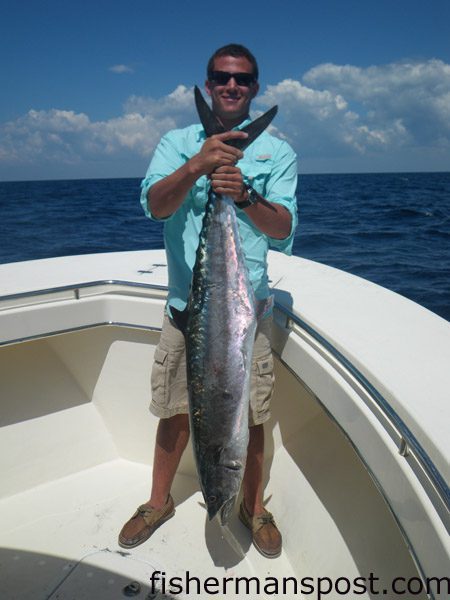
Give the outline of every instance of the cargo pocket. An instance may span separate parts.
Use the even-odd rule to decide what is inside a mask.
[[[152,402],[159,407],[166,408],[168,403],[168,351],[162,349],[158,346],[155,350],[154,359],[151,376]]]
[[[272,397],[274,385],[274,375],[273,370],[274,366],[272,353],[255,361],[252,371],[252,383],[251,404],[253,412],[253,420],[256,425],[267,420],[270,416],[270,402]]]

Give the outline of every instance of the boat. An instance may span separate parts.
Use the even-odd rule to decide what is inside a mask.
[[[276,380],[271,419],[266,426],[265,499],[283,534],[283,551],[279,559],[264,559],[251,544],[250,534],[234,514],[227,536],[215,521],[208,521],[190,449],[184,455],[172,489],[177,513],[144,544],[126,552],[116,544],[120,527],[149,495],[156,420],[149,412],[151,363],[160,332],[167,291],[166,257],[163,249],[62,257],[0,265],[0,388],[1,392],[0,597],[6,600],[140,598],[206,598],[214,594],[224,598],[374,598],[447,598],[450,567],[449,509],[450,405],[450,323],[396,293],[363,279],[319,263],[270,251],[269,273],[275,297],[273,344]]]

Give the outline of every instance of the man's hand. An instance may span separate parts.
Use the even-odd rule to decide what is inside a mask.
[[[212,189],[215,193],[228,196],[236,202],[241,202],[245,200],[246,195],[246,191],[243,180],[242,174],[239,168],[234,166],[223,166],[216,169],[210,176]]]
[[[147,196],[148,205],[149,209],[156,218],[166,218],[175,212],[184,200],[197,179],[203,175],[211,175],[215,169],[227,166],[234,166],[243,155],[241,151],[226,144],[224,142],[231,139],[249,137],[245,132],[237,131],[229,131],[212,136],[205,141],[199,153],[195,155],[178,169],[152,186]],[[240,190],[242,193],[242,177],[240,177]],[[235,193],[236,188],[234,184],[231,193]]]
[[[199,153],[190,160],[191,166],[199,176],[208,175],[217,169],[224,166],[234,166],[243,156],[243,152],[235,148],[224,143],[228,140],[235,139],[244,139],[249,136],[245,132],[239,131],[228,131],[223,133],[214,135],[207,139],[204,143]]]

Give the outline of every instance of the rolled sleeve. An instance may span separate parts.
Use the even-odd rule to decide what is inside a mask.
[[[298,222],[296,194],[297,182],[297,156],[290,146],[284,141],[280,146],[274,161],[274,167],[267,185],[266,199],[270,201],[283,206],[289,211],[291,218],[291,229],[289,235],[284,239],[269,238],[271,247],[289,255],[292,254],[292,248],[294,239],[294,235]]]
[[[140,201],[146,216],[151,219],[160,221],[170,219],[170,216],[163,219],[155,217],[150,210],[148,205],[147,196],[149,191],[154,184],[163,179],[175,171],[185,163],[183,156],[180,150],[177,146],[176,131],[168,133],[162,137],[160,142],[156,148],[145,177],[141,183],[141,190]]]

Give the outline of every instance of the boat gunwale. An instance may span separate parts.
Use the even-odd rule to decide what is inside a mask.
[[[389,427],[371,410],[385,430],[397,445],[399,454],[406,459],[410,457],[412,450],[415,460],[408,461],[418,479],[426,490],[429,497],[438,513],[448,533],[450,533],[450,488],[426,451],[403,420],[384,397],[359,369],[332,344],[305,321],[284,306],[275,303],[276,308],[286,315],[288,321],[293,322],[307,333],[327,351],[364,389],[384,417]],[[419,463],[433,487],[424,486],[423,477],[420,477],[420,471],[414,463]],[[399,431],[400,443],[395,438],[395,431]],[[432,500],[432,496],[439,500],[439,504]],[[371,409],[370,405],[366,402],[364,403]],[[291,330],[295,332],[290,325]]]

